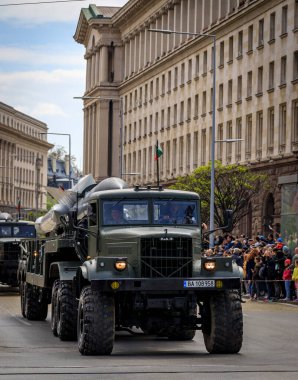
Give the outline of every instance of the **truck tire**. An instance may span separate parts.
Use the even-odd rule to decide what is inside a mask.
[[[44,300],[39,301],[39,297],[35,293],[31,284],[25,283],[24,287],[25,299],[25,307],[24,311],[27,319],[30,320],[42,321],[46,319],[48,311],[48,305],[46,301]]]
[[[83,288],[80,298],[78,310],[78,323],[77,327],[78,335],[78,346],[79,350],[82,355],[108,355],[112,353],[115,336],[115,311],[114,296],[97,291],[91,290],[90,286]]]
[[[196,333],[196,330],[185,330],[182,328],[178,328],[174,330],[169,334],[168,335],[168,339],[174,341],[188,341],[193,340],[194,337]]]
[[[56,305],[56,324],[57,336],[63,341],[69,341],[77,339],[77,299],[73,296],[71,283],[64,282],[60,282],[59,286],[57,290]]]
[[[51,329],[54,336],[58,336],[57,331],[57,292],[60,285],[60,280],[55,280],[52,287],[51,304]]]
[[[238,353],[241,349],[243,337],[243,319],[241,303],[240,301],[238,292],[230,291],[226,291],[213,296],[212,296],[208,302],[204,304],[203,308],[202,325],[202,330],[206,349],[209,353],[222,354],[231,354]]]

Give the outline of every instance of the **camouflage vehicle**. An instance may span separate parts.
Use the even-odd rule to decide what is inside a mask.
[[[51,326],[53,333],[62,340],[77,339],[79,352],[84,355],[110,355],[114,347],[115,331],[139,328],[148,334],[165,337],[171,340],[193,340],[197,329],[202,331],[207,351],[211,353],[237,353],[241,349],[243,329],[240,289],[241,273],[239,267],[229,258],[213,257],[202,257],[202,240],[199,196],[194,193],[156,188],[123,188],[106,190],[107,186],[89,194],[85,206],[85,215],[81,218],[79,208],[63,219],[63,227],[56,228],[55,235],[39,241],[24,242],[24,256],[19,272],[22,290],[21,303],[23,316],[33,320],[46,319],[48,306],[51,302]]]

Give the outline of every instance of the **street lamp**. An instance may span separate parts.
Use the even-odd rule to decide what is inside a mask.
[[[148,31],[153,32],[168,34],[175,34],[196,36],[200,36],[212,38],[213,42],[213,50],[212,57],[213,63],[212,67],[213,71],[213,83],[212,106],[212,127],[211,150],[211,174],[210,197],[210,231],[214,231],[214,213],[215,191],[215,127],[216,129],[215,120],[215,116],[216,86],[216,35],[212,34],[204,33],[186,32],[169,30],[165,29],[148,29]],[[211,232],[209,240],[209,244],[210,248],[214,248],[214,234],[215,233]]]
[[[44,133],[40,133],[40,135],[57,135],[68,136],[69,142],[69,172],[68,176],[69,182],[69,189],[73,188],[72,187],[71,182],[71,135],[69,134],[63,133],[45,132]]]

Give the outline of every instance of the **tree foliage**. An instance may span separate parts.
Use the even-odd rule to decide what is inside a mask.
[[[215,161],[215,194],[214,216],[215,224],[219,226],[224,224],[223,215],[223,211],[229,209],[233,211],[233,227],[248,213],[248,203],[259,193],[261,186],[264,190],[268,185],[268,176],[265,174],[252,172],[248,167],[234,164],[232,165],[222,165],[220,161]],[[200,167],[196,169],[190,174],[186,176],[177,178],[176,184],[170,187],[173,189],[191,191],[198,193],[201,199],[201,203],[202,221],[209,221],[210,199],[211,167],[211,162],[209,165]]]

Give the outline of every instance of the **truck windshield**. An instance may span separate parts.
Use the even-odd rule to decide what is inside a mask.
[[[5,223],[5,225],[0,225],[0,238],[6,238],[11,237],[15,238],[16,237],[21,238],[19,237],[26,238],[31,238],[36,236],[35,226],[33,225],[19,224],[18,225]]]
[[[198,217],[197,204],[195,201],[173,200],[156,200],[153,205],[154,207],[154,224],[168,224],[172,225],[177,224],[198,224]]]
[[[116,225],[139,224],[149,224],[148,205],[148,200],[123,200],[103,201],[103,225]]]

